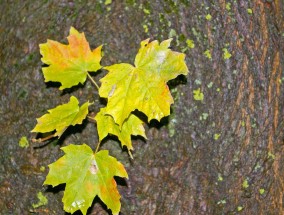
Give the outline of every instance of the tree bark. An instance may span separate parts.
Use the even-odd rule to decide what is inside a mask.
[[[44,85],[43,81],[38,44],[50,39],[64,42],[71,25],[80,31],[84,31],[93,48],[104,43],[105,56],[101,64],[106,65],[121,62],[132,63],[142,40],[148,38],[162,40],[173,37],[172,50],[184,51],[190,74],[186,77],[180,77],[169,83],[175,103],[172,107],[172,115],[160,123],[152,122],[147,129],[148,140],[134,139],[134,160],[130,161],[126,153],[121,151],[117,142],[110,140],[103,145],[126,166],[129,176],[126,184],[119,182],[122,199],[121,214],[238,214],[284,214],[283,196],[284,188],[283,128],[284,106],[283,74],[284,4],[282,0],[227,1],[223,0],[215,1],[204,0],[198,1],[175,0],[159,1],[113,1],[107,6],[104,1],[83,2],[71,1],[26,2],[13,4],[6,2],[1,3],[0,48],[1,65],[0,69],[1,115],[0,121],[1,139],[1,162],[4,166],[0,170],[0,210],[5,214],[27,214],[30,210],[43,214],[64,214],[61,202],[62,193],[45,192],[50,204],[34,209],[30,206],[37,201],[36,193],[42,189],[41,185],[47,173],[38,171],[41,166],[46,166],[63,155],[58,146],[54,147],[50,144],[44,147],[31,146],[27,149],[19,149],[17,144],[21,136],[34,137],[28,133],[35,125],[35,119],[57,104],[68,101],[71,94],[77,94],[83,100],[96,100],[97,104],[92,111],[99,109],[98,94],[90,87],[92,83],[87,83],[76,91],[72,90],[62,93],[52,85]],[[79,134],[76,129],[59,142],[62,146],[72,143],[88,143],[94,148],[97,137],[92,124],[88,124]],[[96,199],[88,214],[107,214],[106,209]],[[192,91],[200,89],[205,98],[201,101],[194,99]],[[187,39],[194,41],[194,49],[187,45]],[[102,72],[97,76],[97,80],[106,73]]]

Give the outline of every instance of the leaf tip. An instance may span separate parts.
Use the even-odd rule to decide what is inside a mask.
[[[133,160],[134,159],[131,151],[129,150],[128,149],[128,153],[131,159]],[[125,178],[128,178],[128,174],[127,177]]]
[[[149,43],[150,39],[151,38],[148,38],[146,39],[142,41],[141,41],[140,45],[141,43],[141,47],[145,46]]]
[[[173,39],[174,38],[170,38],[166,40],[165,40],[160,43],[160,47],[161,46],[168,48],[170,45]]]
[[[80,33],[72,26],[71,25],[70,29],[69,33],[70,31],[70,35],[76,35]]]
[[[103,45],[101,45],[99,46],[94,49],[93,48],[93,53],[95,50],[100,51],[101,51],[103,47]]]

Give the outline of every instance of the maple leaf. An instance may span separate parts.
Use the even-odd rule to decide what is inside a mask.
[[[135,59],[135,66],[124,63],[103,67],[110,72],[105,77],[100,80],[102,84],[99,91],[100,96],[108,99],[108,103],[106,109],[106,114],[113,116],[114,120],[121,128],[124,122],[129,116],[131,112],[137,109],[148,116],[148,121],[155,119],[159,120],[163,117],[170,115],[170,105],[174,102],[166,82],[175,78],[181,74],[185,75],[189,72],[184,60],[186,56],[182,53],[174,52],[169,49],[171,39],[165,40],[159,44],[157,40],[150,43],[148,39],[141,42],[141,47]]]
[[[130,114],[129,118],[124,122],[121,129],[119,128],[118,124],[115,123],[112,116],[108,115],[106,115],[105,110],[107,108],[101,108],[99,113],[96,115],[95,119],[97,122],[97,128],[99,137],[99,141],[101,141],[109,134],[111,134],[117,136],[122,145],[122,146],[126,146],[129,152],[130,156],[131,156],[130,150],[134,150],[131,142],[131,135],[138,135],[142,136],[146,139],[147,139],[143,125],[143,121],[133,114]]]
[[[128,175],[123,165],[113,157],[109,155],[107,150],[102,150],[96,153],[93,153],[92,149],[85,144],[81,145],[72,145],[60,148],[65,152],[64,156],[60,158],[55,162],[49,165],[50,170],[44,183],[49,185],[56,186],[60,184],[66,183],[64,195],[62,200],[64,204],[64,211],[72,213],[80,209],[84,215],[86,214],[88,208],[91,206],[92,202],[96,195],[103,201],[112,212],[115,215],[119,213],[121,205],[120,200],[120,195],[117,189],[116,183],[113,177],[116,176],[128,178]]]
[[[71,96],[70,100],[67,104],[60,105],[52,109],[48,110],[48,114],[46,114],[39,118],[37,118],[37,122],[38,122],[34,129],[33,128],[32,132],[39,132],[43,133],[50,132],[56,130],[56,132],[53,136],[61,136],[68,126],[72,125],[81,124],[82,122],[86,117],[88,113],[88,108],[91,103],[87,102],[85,103],[80,107],[79,108],[79,103],[76,97],[72,96]]]
[[[50,66],[42,68],[45,79],[45,82],[51,81],[58,82],[62,84],[59,89],[62,90],[85,82],[88,72],[95,72],[101,68],[100,62],[101,58],[101,46],[92,51],[91,50],[89,44],[86,39],[84,33],[79,33],[75,28],[71,27],[70,34],[67,38],[69,42],[69,45],[65,45],[58,42],[52,40],[48,40],[47,43],[40,44],[40,52],[42,56],[41,61]]]

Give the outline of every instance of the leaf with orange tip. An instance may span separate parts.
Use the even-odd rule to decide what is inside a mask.
[[[86,80],[88,72],[95,72],[101,68],[100,62],[102,57],[101,52],[102,45],[92,51],[91,50],[89,44],[86,39],[84,33],[79,33],[75,28],[71,27],[70,34],[67,38],[70,45],[65,45],[58,42],[52,40],[48,40],[47,43],[40,44],[40,52],[42,56],[42,62],[50,66],[42,68],[45,79],[45,82],[52,81],[61,83],[60,90],[74,86],[78,85],[79,83],[83,84]]]
[[[117,189],[117,185],[114,178],[116,176],[128,178],[128,175],[123,165],[114,158],[115,157],[109,156],[108,150],[102,150],[96,153],[93,153],[92,149],[85,144],[81,145],[74,145],[72,144],[61,148],[65,153],[65,155],[57,160],[57,161],[49,165],[50,170],[44,183],[49,185],[56,186],[60,184],[66,183],[64,195],[62,200],[64,204],[64,209],[66,212],[73,213],[78,210],[81,210],[84,215],[86,214],[88,209],[91,205],[96,195],[101,199],[112,212],[114,215],[118,215],[121,207],[120,199],[120,195]]]

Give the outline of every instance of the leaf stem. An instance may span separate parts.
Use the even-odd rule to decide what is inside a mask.
[[[100,146],[100,143],[102,142],[98,142],[98,144],[96,148],[95,153],[97,153]]]
[[[92,83],[96,86],[97,90],[99,90],[99,86],[98,85],[95,81],[91,76],[88,71],[87,73],[88,77]]]
[[[94,118],[88,115],[87,118],[92,121],[94,122],[95,121]]]

